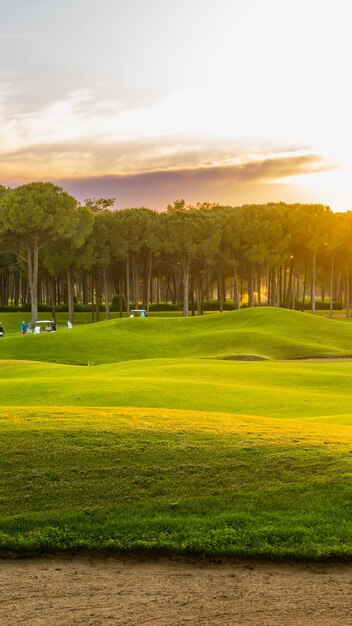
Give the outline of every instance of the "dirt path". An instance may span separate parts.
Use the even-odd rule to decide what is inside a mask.
[[[210,564],[197,561],[180,562],[167,560],[146,561],[112,558],[65,557],[30,560],[0,560],[0,626],[25,626],[131,625],[181,626],[185,625],[228,626],[244,625],[255,626],[312,626],[347,626],[352,623],[352,565],[295,565],[239,562],[235,563]]]

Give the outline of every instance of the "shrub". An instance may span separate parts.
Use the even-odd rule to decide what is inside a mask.
[[[180,305],[168,303],[154,303],[150,305],[149,309],[151,312],[166,311],[180,311],[183,309]]]
[[[203,308],[203,310],[208,311],[219,311],[220,309],[220,305],[218,300],[212,300],[204,303]],[[235,306],[233,302],[229,301],[227,301],[223,303],[223,310],[235,310]]]
[[[329,310],[330,308],[330,302],[328,301],[322,302],[321,300],[317,300],[316,303],[316,310]],[[343,310],[343,305],[341,301],[334,301],[333,304],[333,310]],[[311,310],[311,301],[306,301],[304,304],[304,310]],[[295,301],[295,309],[298,310],[302,309],[302,301]]]

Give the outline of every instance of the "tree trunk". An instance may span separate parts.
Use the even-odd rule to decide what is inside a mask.
[[[286,305],[287,299],[287,264],[285,261],[283,271],[283,288],[282,285],[282,276],[281,278],[282,270],[282,266],[280,266],[280,294],[281,296],[283,292],[283,296],[282,300],[284,301],[284,305]]]
[[[342,301],[342,297],[341,282],[342,284],[341,277],[341,270],[339,270],[337,275],[335,284],[336,288],[335,294],[337,295],[337,300]]]
[[[207,303],[210,299],[209,284],[209,268],[207,263],[206,267],[205,272],[205,299]]]
[[[190,293],[191,308],[191,312],[192,316],[195,316],[195,305],[194,290],[195,292],[194,283],[194,277],[192,276],[191,278]]]
[[[238,279],[236,262],[235,260],[233,261],[234,265],[234,275],[233,273],[234,279],[234,300],[236,309],[239,310],[241,305],[240,300],[239,290],[238,283]]]
[[[106,270],[104,267],[103,272],[103,287],[104,291],[105,307],[105,320],[109,320],[110,318],[110,312],[109,295],[108,284],[106,274]]]
[[[135,253],[132,257],[131,261],[132,293],[132,300],[136,309],[138,309],[139,305],[138,282],[138,258],[136,254]]]
[[[53,276],[50,280],[50,295],[52,314],[52,319],[56,324],[56,296],[55,291],[56,291],[55,287],[56,287],[55,283],[55,279]]]
[[[254,307],[254,298],[253,277],[253,267],[251,262],[249,262],[248,271],[248,306],[250,307]]]
[[[149,314],[150,302],[151,285],[152,265],[152,255],[150,254],[148,258],[147,265],[146,279],[147,283],[146,288],[146,302],[145,304],[147,313]]]
[[[293,276],[292,295],[292,310],[295,310],[295,304],[297,296],[298,289],[299,273],[297,269]]]
[[[333,315],[333,294],[334,274],[334,256],[332,255],[331,259],[331,263],[330,282],[330,307],[329,305],[330,313],[330,319],[332,319]]]
[[[39,254],[39,250],[38,241],[34,240],[32,249],[29,243],[27,247],[28,271],[29,287],[30,291],[31,303],[31,321],[34,326],[37,322],[38,314],[38,276]]]
[[[161,294],[160,283],[160,279],[159,275],[157,275],[156,280],[156,300],[157,304],[160,304],[161,300]]]
[[[122,318],[123,316],[123,295],[124,291],[123,286],[123,279],[122,276],[119,282],[119,317]]]
[[[306,262],[305,267],[305,269],[303,285],[302,300],[302,312],[304,312],[305,308],[306,287],[307,279],[308,265]]]
[[[312,271],[311,292],[311,310],[312,314],[316,314],[316,251],[313,251],[312,262]]]
[[[277,268],[273,267],[270,272],[270,306],[277,306],[278,294]]]
[[[96,321],[95,320],[95,287],[94,276],[92,273],[91,278],[91,306],[92,318],[92,322]]]
[[[262,266],[258,265],[257,276],[257,302],[258,306],[261,306],[261,267]]]
[[[183,316],[187,317],[189,314],[189,280],[191,260],[190,256],[186,255],[181,261],[181,266],[183,285]]]
[[[72,288],[71,275],[70,267],[68,270],[67,268],[67,289],[68,311],[68,316],[69,320],[73,325],[74,321],[74,304]]]
[[[96,296],[95,315],[95,319],[96,321],[100,321],[100,315],[101,295],[101,278],[100,271],[96,269],[95,276]]]
[[[265,271],[266,279],[266,289],[267,305],[271,304],[270,303],[270,277],[269,264],[267,259],[266,264],[266,273]]]
[[[130,263],[129,254],[128,252],[126,259],[126,309],[127,317],[129,317],[130,313]]]
[[[218,268],[218,297],[219,309],[222,314],[223,310],[223,304],[224,300],[223,291],[223,275],[222,268],[220,265]]]
[[[85,306],[86,305],[88,304],[88,293],[87,278],[87,274],[84,270],[82,278],[82,302]]]
[[[15,282],[14,299],[14,305],[16,308],[16,309],[18,308],[19,300],[19,274],[17,271],[16,276]]]
[[[346,264],[346,317],[349,317],[350,315],[350,294],[349,275],[349,266],[347,262]]]
[[[189,314],[189,304],[188,300],[189,292],[189,269],[183,272],[183,316],[188,316]]]
[[[198,273],[195,280],[196,290],[197,311],[198,315],[203,315],[203,289],[202,276],[202,272],[198,272]]]
[[[289,308],[291,307],[292,300],[292,296],[294,269],[294,258],[292,257],[291,256],[289,270],[289,275],[287,289],[285,296],[285,306]]]
[[[172,276],[172,281],[173,287],[171,290],[171,303],[175,305],[177,304],[178,300],[177,293],[178,295],[178,280],[176,276],[176,270],[175,267]]]

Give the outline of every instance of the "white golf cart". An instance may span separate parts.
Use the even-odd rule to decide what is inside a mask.
[[[147,317],[147,311],[144,309],[135,309],[130,311],[130,318],[138,317],[142,318]]]
[[[39,334],[43,332],[55,332],[56,330],[56,323],[52,320],[38,320],[34,326],[34,329],[32,324],[28,324],[27,334],[28,332],[32,332],[35,334]]]

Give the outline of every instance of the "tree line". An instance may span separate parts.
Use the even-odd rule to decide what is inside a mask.
[[[230,300],[235,308],[269,305],[303,310],[308,304],[314,314],[319,301],[328,303],[331,317],[335,301],[350,314],[352,243],[352,212],[334,213],[326,205],[273,203],[237,207],[206,203],[187,205],[180,199],[161,212],[145,208],[113,210],[114,199],[106,198],[88,200],[82,203],[52,183],[34,182],[11,189],[0,185],[0,306],[18,309],[30,303],[32,322],[37,320],[39,305],[51,306],[53,320],[58,306],[67,305],[69,319],[73,322],[75,307],[82,305],[91,306],[93,319],[98,320],[103,309],[108,320],[112,302],[120,312],[129,314],[131,308],[141,306],[148,310],[151,305],[166,303],[181,307],[185,316],[196,313],[202,314],[207,303],[216,299],[216,308],[222,312]]]

